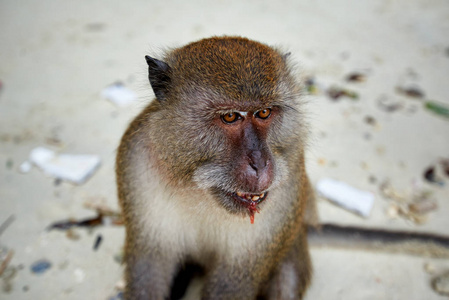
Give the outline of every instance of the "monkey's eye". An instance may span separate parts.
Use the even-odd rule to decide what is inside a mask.
[[[232,112],[221,116],[222,121],[225,123],[232,123],[238,120],[240,116],[236,113]]]
[[[266,108],[266,109],[261,110],[256,113],[256,117],[263,119],[265,119],[269,117],[271,113],[271,109],[270,108]]]

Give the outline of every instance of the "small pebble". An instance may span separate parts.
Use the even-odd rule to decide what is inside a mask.
[[[376,124],[377,123],[375,118],[371,116],[366,116],[364,119],[365,123],[367,123],[369,125],[375,126]]]
[[[321,167],[322,166],[326,165],[326,159],[322,158],[320,158],[318,159],[318,163]]]
[[[432,280],[432,286],[434,290],[438,293],[442,295],[449,296],[449,272],[447,272],[437,277]]]
[[[121,291],[119,292],[115,295],[110,297],[108,300],[123,300],[124,298],[124,293]]]
[[[405,95],[412,98],[424,98],[425,95],[424,92],[417,87],[413,86],[409,87],[397,87],[397,92],[401,94]]]
[[[368,179],[369,181],[369,183],[374,184],[378,183],[377,182],[377,178],[373,175],[370,175]]]
[[[41,274],[48,270],[50,267],[51,269],[51,262],[45,259],[42,259],[37,261],[31,265],[31,271],[36,274]]]
[[[346,78],[346,81],[351,82],[364,82],[366,79],[366,75],[361,73],[355,73],[357,72],[349,74]]]
[[[14,164],[13,160],[12,159],[8,159],[6,162],[6,168],[8,169],[12,169],[12,168]]]
[[[399,206],[396,204],[392,204],[388,207],[387,212],[387,216],[391,219],[395,219],[399,217]]]
[[[115,284],[115,288],[118,290],[124,290],[126,286],[126,283],[124,279],[123,278],[121,279]]]
[[[66,237],[72,240],[79,240],[80,238],[80,236],[77,232],[72,229],[68,229],[66,232]]]
[[[444,185],[444,183],[437,175],[436,169],[435,166],[429,166],[424,172],[423,176],[427,181],[431,183],[440,185],[440,186]]]
[[[120,264],[122,264],[124,259],[124,255],[123,252],[121,252],[115,255],[114,256],[114,261]]]
[[[440,162],[441,168],[442,166],[443,171],[446,176],[449,176],[449,159],[442,159]]]
[[[74,271],[74,275],[77,283],[82,283],[84,280],[86,276],[84,271],[80,268],[76,268]]]
[[[97,235],[93,248],[94,251],[98,250],[99,247],[102,241],[102,235],[100,234],[98,235]]]
[[[30,171],[32,168],[32,164],[28,161],[24,161],[19,167],[20,172],[22,173],[26,173],[30,172]]]
[[[101,31],[105,29],[106,25],[107,24],[101,23],[89,23],[85,25],[86,30],[89,31]]]
[[[425,263],[424,268],[424,269],[426,272],[427,273],[433,275],[431,274],[435,274],[435,267],[430,263]]]

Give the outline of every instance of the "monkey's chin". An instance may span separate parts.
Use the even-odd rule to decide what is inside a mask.
[[[259,205],[266,199],[268,195],[268,191],[261,193],[257,194],[253,193],[233,192],[226,191],[218,189],[215,192],[219,201],[230,213],[243,215],[245,216],[249,216],[251,224],[254,224],[255,213],[259,211]]]

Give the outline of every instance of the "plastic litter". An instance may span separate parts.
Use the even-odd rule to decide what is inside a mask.
[[[137,100],[137,95],[131,90],[125,87],[122,83],[118,82],[104,88],[102,92],[101,93],[102,97],[107,99],[112,102],[116,105],[120,107],[125,107],[129,105],[133,102]]]
[[[319,181],[316,186],[318,192],[324,197],[328,199],[334,203],[348,210],[356,213],[364,217],[368,217],[370,213],[373,206],[375,197],[371,192],[364,191],[353,187],[346,183],[342,182],[332,179],[328,178],[324,178]]]
[[[96,155],[87,155],[57,154],[53,151],[43,147],[39,147],[32,150],[30,156],[29,160],[47,174],[60,179],[69,181],[78,184],[84,183],[94,172],[100,165],[100,158]]]
[[[449,118],[449,106],[446,106],[440,103],[439,103],[432,101],[426,101],[424,105],[426,109],[440,116],[447,118]]]

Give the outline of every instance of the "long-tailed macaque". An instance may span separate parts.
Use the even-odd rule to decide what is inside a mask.
[[[288,55],[263,44],[239,37],[215,37],[198,41],[168,52],[159,60],[146,55],[150,83],[156,97],[131,124],[124,135],[118,150],[116,169],[119,197],[126,225],[126,299],[169,299],[174,297],[173,286],[179,272],[187,266],[193,265],[200,269],[204,280],[200,299],[220,300],[269,299],[301,299],[310,283],[311,269],[304,218],[306,207],[312,194],[304,163],[304,149],[307,127],[304,121],[300,86],[292,73]]]

